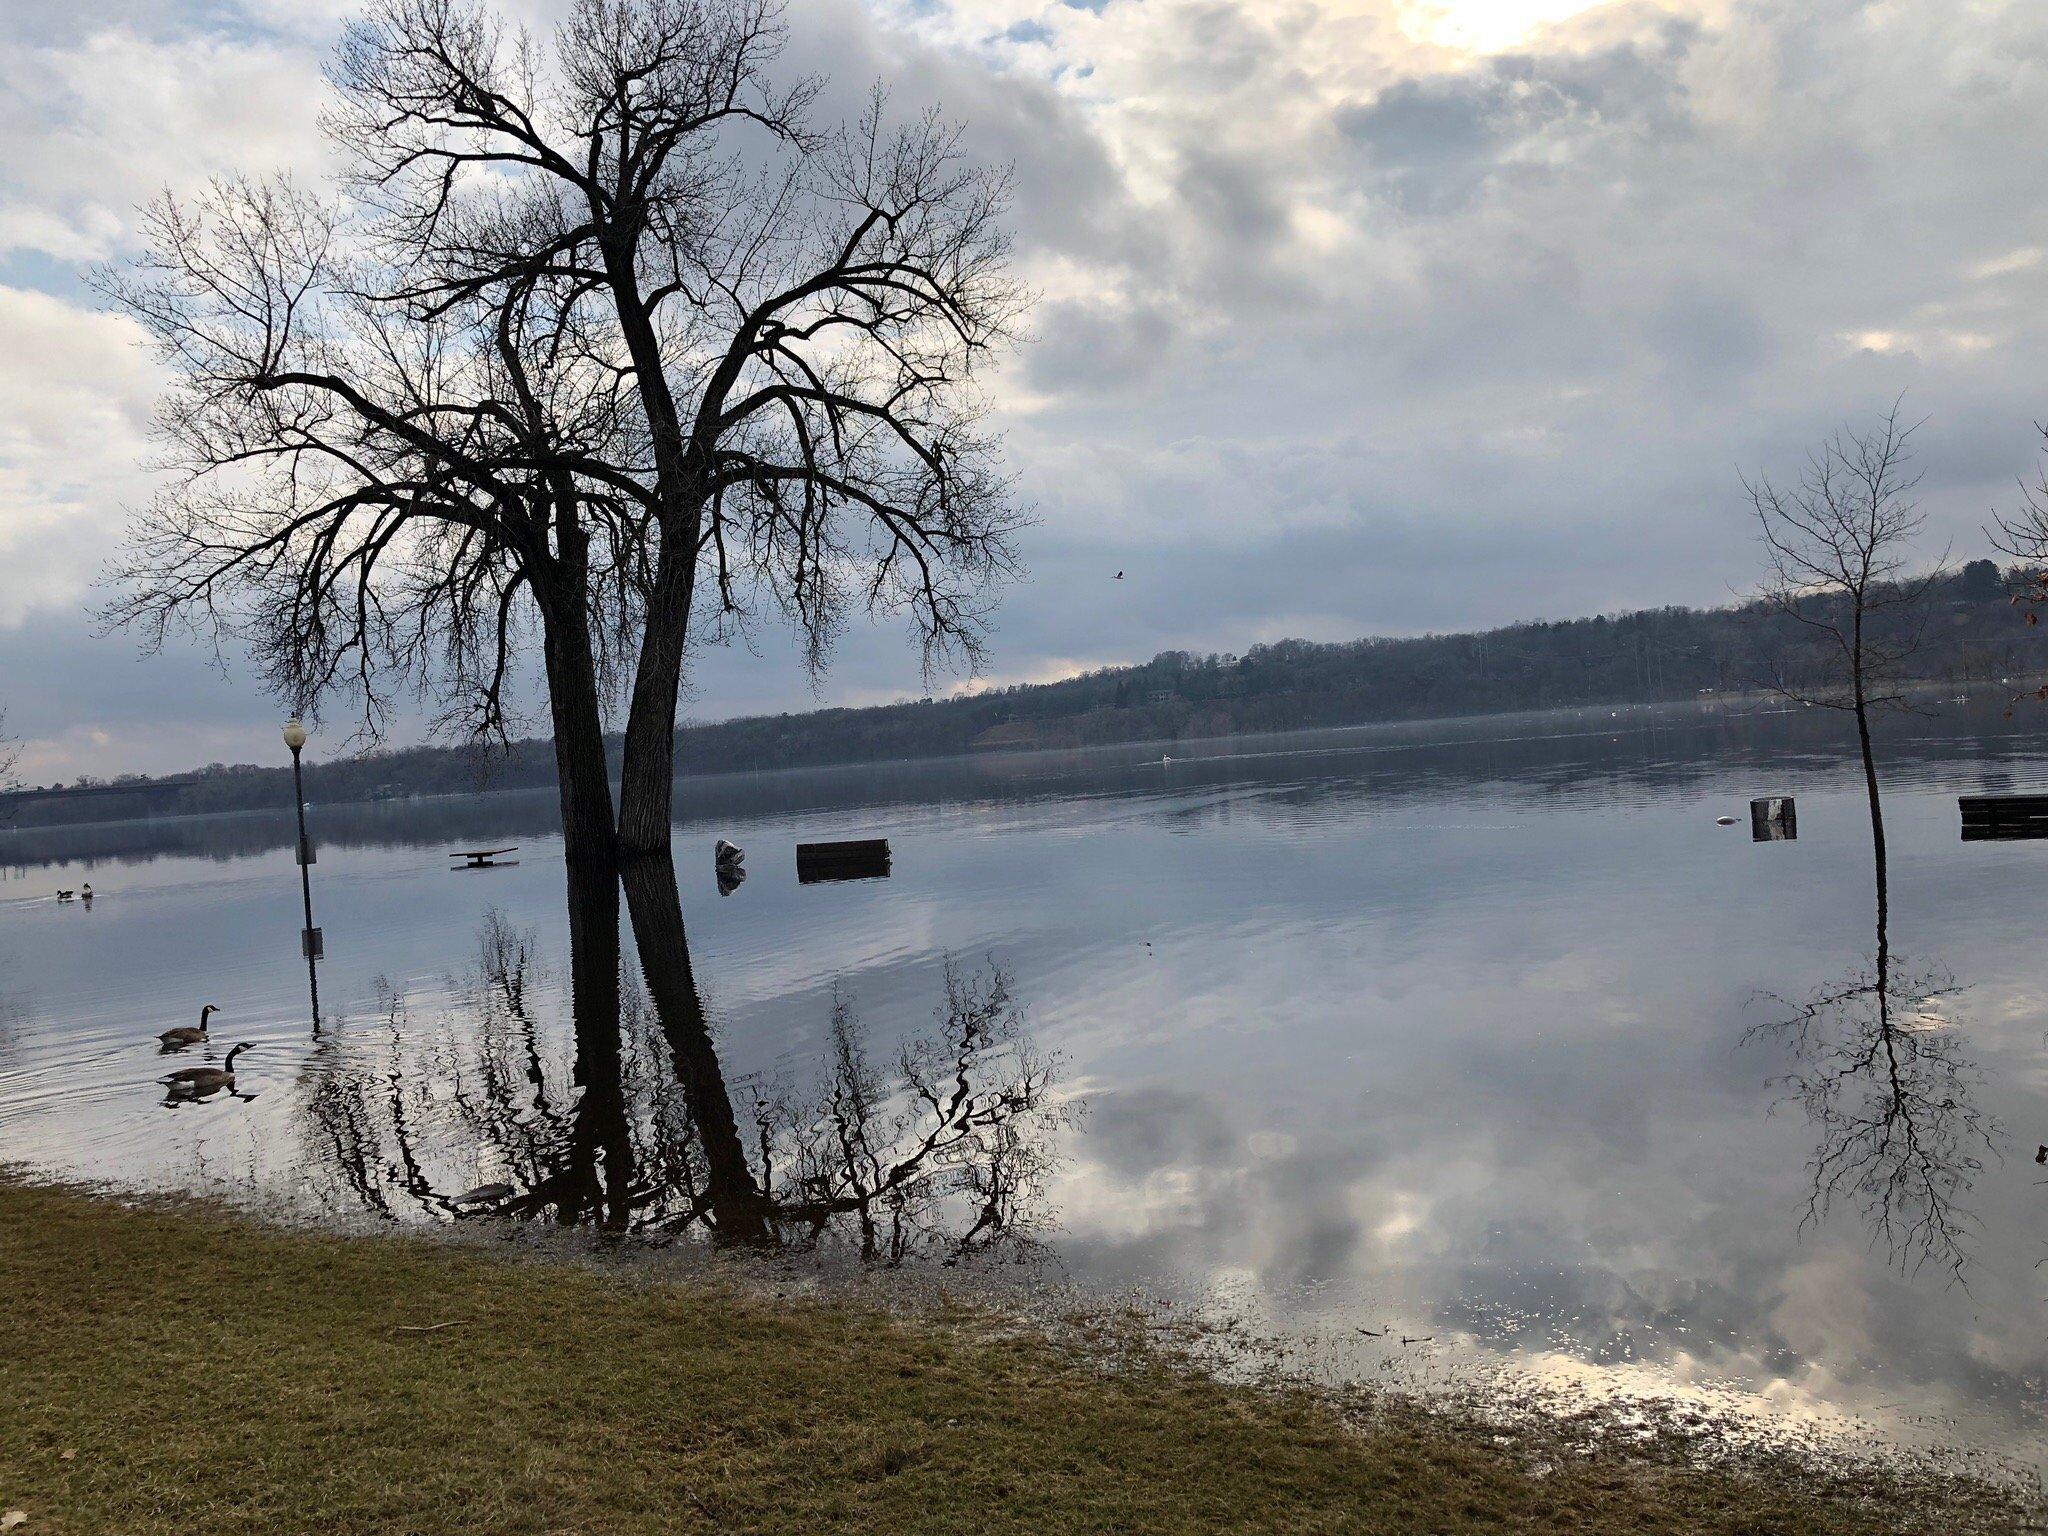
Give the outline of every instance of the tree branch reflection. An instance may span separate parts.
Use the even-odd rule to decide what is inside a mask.
[[[1870,1228],[1871,1238],[1908,1274],[1932,1264],[1956,1283],[1964,1281],[1976,1224],[1965,1203],[1995,1137],[1995,1126],[1971,1097],[1983,1074],[1966,1055],[1953,1001],[1965,990],[1941,964],[1914,968],[1890,951],[1886,881],[1879,865],[1877,946],[1873,957],[1800,1002],[1768,996],[1784,1016],[1753,1026],[1743,1038],[1774,1037],[1789,1047],[1796,1065],[1777,1082],[1817,1132],[1810,1166],[1813,1186],[1801,1229],[1819,1225],[1836,1206],[1851,1206]]]
[[[1059,1131],[1072,1113],[1053,1093],[1059,1062],[1031,1046],[1009,976],[994,962],[976,970],[949,965],[931,1026],[884,1056],[873,1050],[850,998],[835,995],[820,1061],[791,1080],[747,1085],[744,1135],[700,1001],[673,888],[627,882],[646,983],[611,968],[609,985],[596,984],[587,955],[573,954],[569,1030],[549,1026],[553,987],[532,936],[488,915],[473,964],[425,997],[382,985],[373,1022],[357,1021],[315,1056],[300,1086],[309,1179],[333,1204],[390,1219],[491,1215],[669,1239],[682,1235],[806,1249],[840,1241],[871,1262],[1036,1251]],[[571,931],[573,951],[603,934]]]

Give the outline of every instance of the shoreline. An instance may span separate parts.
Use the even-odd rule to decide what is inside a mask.
[[[1249,1530],[1684,1532],[2010,1531],[2045,1528],[2039,1485],[2004,1485],[1916,1460],[1817,1462],[1782,1451],[1714,1445],[1715,1425],[1639,1435],[1626,1447],[1592,1423],[1507,1424],[1460,1405],[1376,1390],[1317,1392],[1292,1382],[1228,1380],[1124,1312],[1064,1316],[1056,1330],[960,1299],[941,1278],[914,1307],[846,1295],[794,1296],[757,1264],[658,1265],[575,1259],[492,1234],[352,1236],[272,1224],[197,1200],[119,1197],[0,1174],[0,1307],[23,1343],[0,1358],[0,1508],[26,1511],[30,1530],[642,1531]]]

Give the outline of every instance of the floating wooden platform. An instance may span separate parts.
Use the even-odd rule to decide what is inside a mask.
[[[448,856],[452,859],[469,861],[450,866],[457,870],[502,867],[497,856],[518,851],[517,845],[505,847],[451,852]],[[518,861],[503,861],[505,865],[514,864]]]
[[[800,884],[830,881],[887,878],[891,875],[891,855],[887,839],[869,839],[797,844],[796,853],[797,873]]]
[[[1963,840],[2012,840],[2048,837],[2048,793],[1987,796],[1960,796],[1959,804]]]

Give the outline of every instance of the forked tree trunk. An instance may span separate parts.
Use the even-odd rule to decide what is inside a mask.
[[[634,366],[635,383],[652,441],[661,542],[653,592],[649,595],[626,731],[618,825],[619,843],[625,855],[668,854],[673,795],[675,715],[694,593],[698,539],[707,487],[701,466],[691,462],[692,444],[666,373],[666,360],[637,277],[635,237],[620,231],[600,242],[621,334]]]

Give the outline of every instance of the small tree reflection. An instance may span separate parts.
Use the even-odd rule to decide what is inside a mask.
[[[1779,1083],[1803,1109],[1818,1138],[1810,1166],[1814,1184],[1802,1228],[1819,1224],[1836,1205],[1851,1205],[1870,1228],[1872,1240],[1909,1274],[1931,1263],[1960,1283],[1967,1267],[1975,1223],[1964,1203],[1993,1143],[1994,1127],[1971,1099],[1982,1073],[1962,1052],[1962,1040],[1949,1004],[1963,990],[1951,973],[1937,966],[1913,971],[1889,953],[1882,928],[1876,958],[1798,1004],[1772,997],[1786,1016],[1754,1026],[1745,1037],[1774,1036],[1789,1046],[1797,1064]]]

